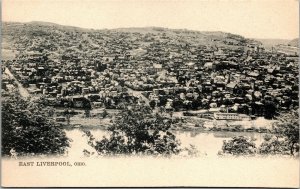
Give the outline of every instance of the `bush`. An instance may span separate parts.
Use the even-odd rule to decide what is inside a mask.
[[[238,136],[240,137],[233,137],[232,140],[227,141],[223,141],[223,143],[222,150],[224,154],[241,155],[246,155],[255,154],[256,152],[256,148],[255,144],[252,139],[249,139],[243,136]]]

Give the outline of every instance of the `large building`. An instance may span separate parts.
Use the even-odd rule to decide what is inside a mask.
[[[214,118],[217,120],[248,120],[251,118],[248,115],[235,113],[214,113]]]

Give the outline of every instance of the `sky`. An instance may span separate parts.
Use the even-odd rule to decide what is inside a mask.
[[[299,37],[299,1],[295,0],[2,0],[2,20],[19,22],[42,21],[51,22],[64,25],[76,26],[85,28],[104,29],[131,27],[144,27],[151,26],[164,27],[176,29],[189,29],[203,31],[223,31],[241,35],[250,38],[266,38],[293,39]]]

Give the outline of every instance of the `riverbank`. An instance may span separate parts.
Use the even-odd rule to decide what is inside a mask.
[[[170,130],[177,131],[208,131],[241,132],[249,132],[268,133],[272,129],[272,125],[278,121],[276,120],[268,120],[264,118],[260,117],[254,120],[241,121],[219,120],[206,119],[197,117],[183,116],[179,123],[173,123]],[[101,118],[98,114],[101,114],[104,109],[99,110],[95,109],[90,112],[90,114],[95,116],[93,116],[86,118],[83,114],[84,111],[82,109],[81,113],[70,117],[70,124],[62,123],[65,128],[72,128],[95,129],[101,129],[106,130],[109,126],[113,124],[113,116],[118,112],[114,110],[105,110],[111,115],[105,118]]]

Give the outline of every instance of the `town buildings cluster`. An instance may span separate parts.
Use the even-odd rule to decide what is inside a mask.
[[[4,33],[13,43],[15,49],[18,53],[16,59],[4,62],[4,65],[32,95],[43,96],[48,106],[89,109],[101,107],[118,109],[119,105],[125,102],[134,104],[142,101],[154,109],[163,109],[170,112],[182,111],[186,115],[195,114],[200,117],[230,119],[261,116],[271,119],[278,113],[282,111],[286,111],[299,106],[298,89],[298,54],[265,50],[259,42],[247,39],[240,36],[218,32],[199,32],[183,30],[172,30],[161,28],[148,28],[133,30],[88,30],[58,26],[43,26],[27,24],[17,25],[7,25],[7,30],[14,30],[13,34]]]

